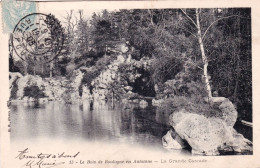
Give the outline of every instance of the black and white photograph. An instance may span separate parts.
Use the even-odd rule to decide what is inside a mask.
[[[173,7],[165,8],[99,8],[90,10],[83,7],[75,9],[42,10],[38,7],[32,5],[26,7],[26,12],[18,17],[14,17],[16,11],[2,9],[4,26],[4,31],[8,32],[8,59],[9,65],[8,128],[11,145],[22,144],[43,142],[76,143],[81,144],[82,150],[87,151],[85,144],[95,146],[106,155],[106,147],[121,146],[126,147],[124,153],[138,153],[139,149],[146,153],[157,155],[159,160],[141,158],[132,160],[125,157],[127,161],[114,159],[110,152],[108,159],[102,161],[76,160],[82,154],[81,150],[71,154],[65,150],[50,154],[46,151],[33,151],[30,147],[15,149],[14,158],[19,161],[21,166],[32,168],[37,167],[47,168],[77,166],[95,166],[95,164],[107,164],[113,167],[126,167],[128,161],[133,168],[137,164],[142,164],[147,167],[149,163],[158,164],[168,163],[205,162],[213,156],[220,157],[254,156],[253,120],[252,65],[252,20],[250,7],[180,8]],[[57,160],[50,162],[47,157],[68,159],[63,162]],[[175,156],[192,158],[188,160],[174,160]],[[171,160],[162,160],[164,156],[172,156]],[[8,11],[14,20],[6,18]],[[200,161],[195,159],[204,156]],[[120,166],[121,162],[126,165]]]

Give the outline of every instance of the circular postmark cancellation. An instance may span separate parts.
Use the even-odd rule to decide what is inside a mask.
[[[15,52],[23,61],[30,60],[37,62],[46,63],[50,62],[56,58],[60,53],[62,49],[64,40],[64,32],[62,27],[60,23],[54,16],[50,14],[48,15],[40,13],[34,13],[27,15],[20,20],[15,27],[13,31],[12,40],[12,44]]]

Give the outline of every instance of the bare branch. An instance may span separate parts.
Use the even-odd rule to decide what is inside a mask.
[[[79,19],[82,20],[83,20],[83,10],[79,10],[78,13],[79,11]]]
[[[192,62],[188,61],[186,61],[186,62],[191,64],[196,67],[202,70],[203,70],[203,68],[199,66]]]
[[[197,35],[196,35],[188,30],[182,27],[180,27],[181,29],[189,33],[196,38],[197,38]]]
[[[225,19],[233,17],[239,17],[247,19],[251,19],[249,18],[237,15],[232,15],[230,16],[222,17],[212,22],[208,27],[204,33],[202,37],[202,41],[203,40],[206,34],[211,27],[217,22],[223,19]]]
[[[187,16],[189,15],[182,9],[180,9],[184,14],[191,22],[197,29],[197,24],[192,20],[193,19],[189,17],[191,16]]]
[[[154,26],[153,17],[153,15],[150,9],[148,9],[148,12],[150,16],[150,21],[152,25],[153,26]]]
[[[162,30],[158,39],[159,41],[161,39],[163,32],[165,28],[165,22],[162,29]]]

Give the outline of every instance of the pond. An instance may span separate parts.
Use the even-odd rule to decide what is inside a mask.
[[[40,105],[36,108],[33,103],[18,103],[10,105],[11,131],[11,140],[13,141],[22,139],[25,140],[33,140],[43,138],[54,139],[52,138],[91,141],[100,141],[108,143],[120,143],[141,145],[148,148],[155,148],[159,150],[165,150],[162,145],[161,139],[170,128],[166,124],[168,121],[168,115],[157,111],[155,106],[150,105],[145,108],[140,108],[138,104],[125,104],[117,102],[112,105],[112,103],[101,101],[96,101],[92,102],[84,101],[82,103],[67,105],[60,102],[50,102]]]
[[[42,138],[53,139],[57,139],[90,142],[102,142],[114,144],[124,144],[136,146],[143,146],[141,147],[166,152],[166,149],[163,148],[161,139],[167,132],[171,128],[167,124],[168,122],[169,114],[166,114],[150,104],[145,108],[141,108],[138,104],[128,103],[126,104],[118,102],[114,103],[102,101],[96,101],[92,102],[88,101],[84,101],[80,103],[67,105],[63,103],[54,101],[39,105],[38,107],[35,107],[34,103],[17,103],[10,105],[11,139],[13,141],[25,140],[30,141],[40,140]],[[236,130],[250,140],[252,140],[252,128],[245,126],[237,122],[235,126]],[[178,151],[178,153],[186,154],[190,155],[190,152],[186,150]]]

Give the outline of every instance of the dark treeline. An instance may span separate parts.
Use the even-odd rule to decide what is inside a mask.
[[[152,9],[140,10],[142,9],[109,11],[105,10],[100,13],[93,13],[92,18],[86,19],[84,16],[84,11],[68,11],[66,18],[66,22],[64,28],[65,39],[62,51],[59,57],[49,64],[43,65],[34,63],[35,66],[25,66],[22,61],[14,61],[10,58],[10,68],[14,71],[18,71],[24,74],[26,73],[39,75],[43,77],[49,77],[51,72],[51,76],[57,77],[62,76],[69,76],[73,70],[83,67],[92,67],[95,69],[86,76],[85,82],[90,83],[103,69],[117,57],[123,44],[127,46],[128,50],[126,54],[131,55],[132,59],[139,60],[143,58],[147,58],[152,60],[152,64],[149,70],[149,82],[153,85],[159,86],[169,80],[174,79],[179,72],[184,71],[190,76],[193,81],[204,79],[203,80],[205,92],[205,96],[209,97],[214,96],[221,96],[229,98],[237,107],[241,114],[249,120],[251,120],[252,102],[251,31],[251,10],[247,8],[214,8],[210,9]]]

